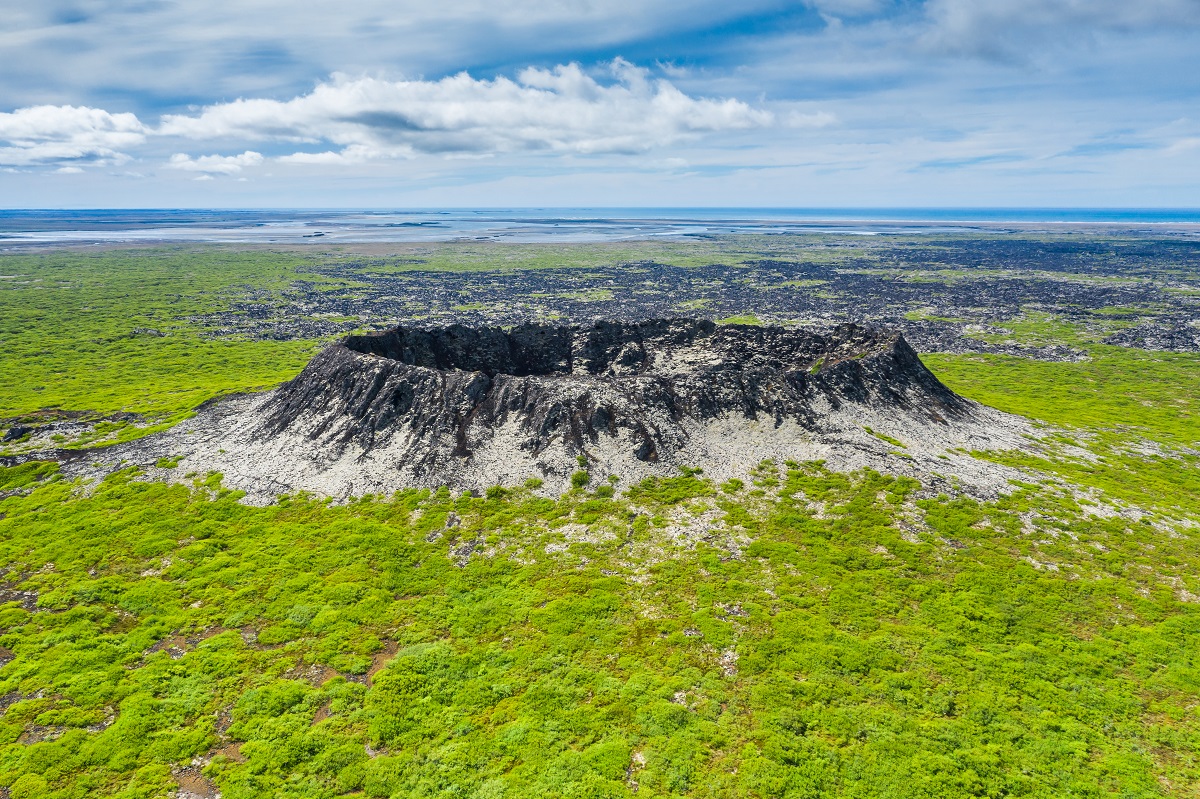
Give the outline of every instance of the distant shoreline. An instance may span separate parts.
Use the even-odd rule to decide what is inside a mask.
[[[674,208],[534,209],[322,210],[298,209],[220,209],[74,210],[18,209],[0,210],[0,249],[58,245],[131,246],[177,243],[214,243],[240,245],[387,244],[448,242],[539,243],[602,243],[667,238],[683,239],[733,235],[881,235],[1078,233],[1100,235],[1166,235],[1191,237],[1200,235],[1200,209],[955,209],[768,209]]]

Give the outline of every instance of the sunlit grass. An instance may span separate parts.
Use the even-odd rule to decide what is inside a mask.
[[[996,355],[923,356],[954,391],[1062,429],[1038,454],[983,452],[979,456],[1028,470],[1028,481],[994,502],[922,494],[916,481],[872,472],[832,473],[819,464],[769,463],[716,487],[698,470],[632,485],[578,468],[571,492],[557,500],[497,487],[478,497],[414,490],[337,505],[304,495],[248,508],[213,475],[170,486],[124,471],[97,485],[69,484],[47,463],[0,469],[0,784],[14,797],[164,796],[178,787],[173,773],[195,761],[226,797],[707,797],[1190,796],[1200,788],[1200,717],[1196,712],[1200,639],[1200,461],[1200,357],[1103,346],[1098,338],[1140,310],[1112,307],[1084,322],[1031,312],[1004,324],[1003,340],[1081,348],[1090,359],[1068,364]],[[255,291],[272,298],[299,279],[317,282],[316,255],[186,249],[3,257],[0,286],[0,418],[62,410],[139,413],[167,425],[214,395],[269,386],[295,374],[320,342],[251,341],[212,330],[212,315]],[[796,256],[788,240],[745,236],[695,243],[414,247],[361,268],[403,276],[408,269],[496,271],[664,262],[683,266]],[[804,258],[827,265],[871,260],[882,246],[843,247],[814,238]],[[118,419],[96,425],[96,438],[141,435],[146,428]],[[963,280],[979,272],[947,266],[927,278]],[[704,301],[680,296],[677,308],[700,310]],[[752,309],[725,322],[759,323]]]
[[[0,501],[0,562],[21,590],[37,593],[34,610],[13,601],[0,610],[1,642],[15,658],[0,673],[0,691],[18,696],[0,722],[0,784],[38,787],[41,796],[158,795],[172,787],[171,766],[212,757],[205,771],[227,797],[446,794],[648,796],[791,793],[812,796],[1091,795],[1103,783],[1129,796],[1160,796],[1162,784],[1197,786],[1194,645],[1200,638],[1200,614],[1180,591],[1200,591],[1193,569],[1200,540],[1193,530],[1166,539],[1150,524],[1090,515],[1068,495],[1028,488],[996,503],[913,498],[916,483],[871,473],[833,474],[815,465],[762,465],[752,486],[729,484],[720,493],[695,472],[618,492],[584,487],[556,501],[509,489],[478,498],[414,491],[337,507],[298,496],[261,509],[236,504],[238,494],[112,478],[85,498],[44,470],[0,470],[2,484],[31,492]],[[706,507],[716,511],[717,526],[688,543],[666,532]]]

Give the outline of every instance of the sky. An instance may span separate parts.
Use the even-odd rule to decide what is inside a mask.
[[[0,0],[0,207],[647,207],[1200,207],[1200,0],[541,0],[460,0],[440,3],[405,0],[204,0]]]

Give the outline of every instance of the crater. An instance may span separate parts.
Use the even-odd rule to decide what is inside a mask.
[[[599,322],[587,327],[539,324],[527,324],[509,328],[454,325],[438,328],[398,327],[376,333],[349,336],[340,344],[351,352],[429,369],[515,376],[614,375],[643,372],[681,360],[697,364],[708,361],[737,367],[753,359],[758,367],[769,364],[778,369],[808,368],[827,357],[848,349],[859,355],[879,346],[891,346],[898,336],[848,325],[827,336],[803,329],[744,325],[721,325],[709,320],[665,319],[636,322]]]
[[[848,468],[870,467],[915,474],[947,473],[958,452],[1019,447],[1026,429],[983,407],[959,397],[936,378],[898,332],[846,324],[822,330],[742,325],[679,318],[628,322],[602,322],[586,326],[527,324],[510,328],[401,326],[375,333],[349,336],[318,354],[296,378],[270,393],[216,404],[186,426],[194,435],[173,434],[156,439],[153,446],[183,455],[183,470],[222,472],[228,484],[268,499],[296,489],[338,497],[442,485],[475,491],[498,485],[523,485],[532,478],[549,494],[569,489],[578,469],[632,483],[651,475],[677,475],[679,467],[700,468],[714,479],[743,478],[762,460],[821,460]],[[958,475],[1001,485],[996,467],[967,465]]]

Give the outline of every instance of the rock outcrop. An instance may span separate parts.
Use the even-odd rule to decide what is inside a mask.
[[[228,400],[202,412],[188,430],[156,439],[151,454],[182,454],[189,471],[220,470],[230,484],[266,497],[299,489],[340,496],[419,486],[477,489],[541,478],[550,492],[568,487],[571,473],[580,468],[630,481],[652,474],[674,474],[681,465],[704,468],[713,478],[742,475],[765,458],[827,461],[848,468],[871,466],[912,473],[933,457],[944,470],[948,452],[995,445],[998,428],[1008,443],[1014,440],[996,413],[956,396],[931,373],[899,334],[844,324],[826,332],[672,319],[576,327],[528,324],[510,329],[455,326],[429,329],[400,327],[374,334],[350,336],[317,355],[299,376],[269,394]]]
[[[827,335],[801,330],[740,325],[720,326],[708,321],[663,320],[628,324],[600,324],[584,329],[530,324],[512,329],[452,327],[437,329],[397,328],[373,335],[352,336],[324,351],[294,380],[282,386],[266,409],[265,438],[292,430],[325,448],[338,449],[354,443],[365,451],[404,442],[402,460],[417,474],[434,473],[486,447],[502,429],[517,437],[516,448],[534,459],[555,448],[576,457],[606,438],[626,442],[629,455],[641,461],[669,460],[689,443],[689,423],[701,423],[730,415],[780,424],[788,420],[816,430],[822,417],[848,403],[892,409],[936,422],[968,413],[968,405],[936,379],[899,335],[844,324]]]

